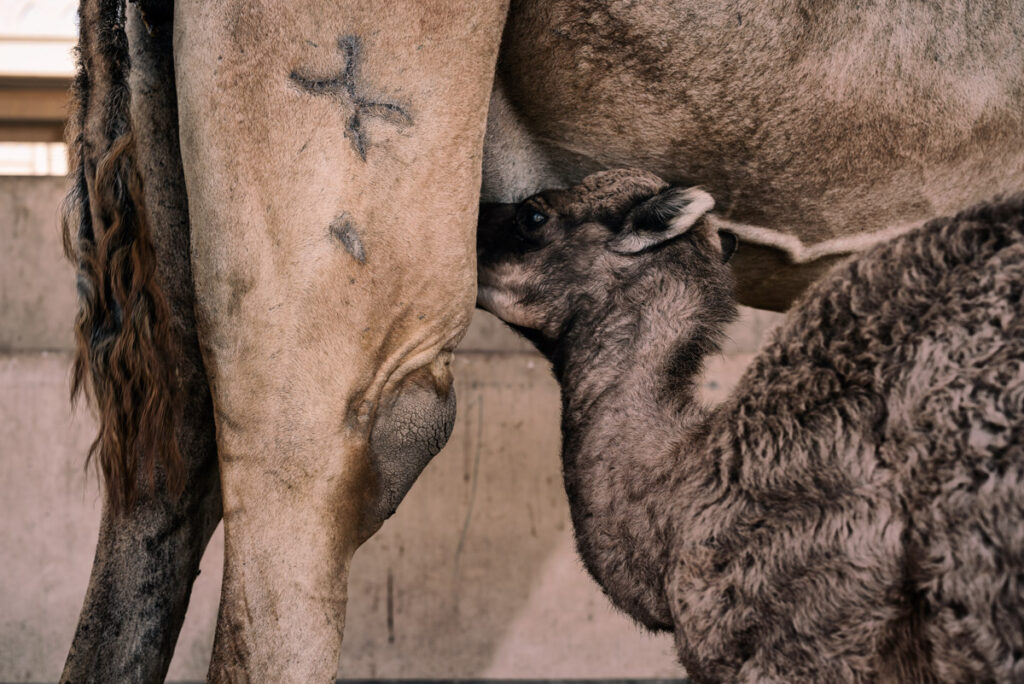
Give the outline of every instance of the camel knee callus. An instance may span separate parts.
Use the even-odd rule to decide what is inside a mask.
[[[578,545],[585,565],[614,603],[649,627],[675,630],[680,659],[695,681],[1011,681],[1024,677],[1024,599],[1015,579],[1024,569],[1024,538],[1018,532],[1024,507],[1024,403],[1024,195],[976,207],[950,219],[937,220],[839,265],[804,295],[724,404],[704,407],[695,392],[704,357],[714,352],[736,310],[727,260],[736,243],[701,219],[711,200],[698,190],[673,189],[644,171],[595,173],[574,189],[542,192],[517,205],[492,205],[480,213],[478,303],[522,332],[551,360],[562,389],[563,469]]]
[[[430,365],[410,375],[394,395],[381,404],[369,441],[372,461],[377,472],[380,491],[376,499],[372,513],[380,522],[391,516],[426,465],[445,445],[454,427],[456,411],[456,398],[449,366],[450,354],[445,354]]]

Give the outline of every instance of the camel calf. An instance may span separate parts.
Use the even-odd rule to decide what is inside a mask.
[[[804,295],[727,400],[710,409],[696,399],[702,360],[718,350],[725,326],[737,315],[729,259],[736,242],[701,219],[713,202],[701,190],[672,188],[643,171],[597,173],[569,191],[545,191],[518,205],[485,206],[479,223],[479,304],[522,332],[550,359],[562,389],[564,477],[579,550],[587,568],[615,604],[651,629],[674,629],[680,660],[697,682],[1024,681],[1024,212],[1024,194],[934,222],[839,265]]]

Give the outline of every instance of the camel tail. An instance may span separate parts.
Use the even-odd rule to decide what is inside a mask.
[[[130,118],[129,55],[124,0],[80,0],[80,37],[77,52],[77,73],[72,87],[73,103],[66,134],[71,162],[71,188],[61,211],[65,254],[76,265],[79,308],[75,323],[76,347],[71,386],[72,401],[85,394],[99,416],[99,433],[90,448],[85,467],[95,463],[104,480],[109,507],[117,514],[134,505],[140,484],[154,492],[159,478],[172,496],[182,493],[185,467],[176,441],[175,358],[169,306],[156,278],[156,258],[145,206]]]

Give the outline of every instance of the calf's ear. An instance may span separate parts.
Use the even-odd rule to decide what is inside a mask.
[[[727,263],[736,251],[738,247],[738,238],[731,232],[719,229],[718,234],[721,246],[722,258],[723,263]]]
[[[620,254],[634,254],[677,237],[687,232],[709,211],[714,207],[714,200],[708,193],[698,188],[680,188],[674,187],[666,190],[636,206],[627,214],[621,230],[609,243],[609,249]]]

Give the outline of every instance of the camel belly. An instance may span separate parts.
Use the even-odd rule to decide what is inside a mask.
[[[959,2],[909,3],[878,9],[831,6],[808,10],[782,3],[661,1],[656,3],[611,3],[599,8],[579,0],[515,3],[505,30],[485,147],[484,199],[515,199],[552,183],[568,184],[597,169],[632,165],[648,169],[674,182],[704,185],[716,199],[715,216],[749,243],[782,253],[778,260],[803,272],[819,272],[808,265],[862,248],[930,218],[951,213],[997,194],[1024,188],[1024,36],[1013,28],[1024,24],[1024,1],[1014,0],[975,8]],[[797,274],[789,278],[801,284],[808,276]]]

